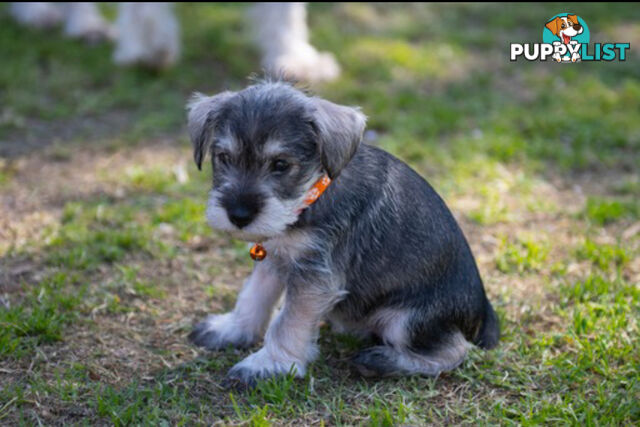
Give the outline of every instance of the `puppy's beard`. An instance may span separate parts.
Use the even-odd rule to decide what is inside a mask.
[[[263,241],[279,235],[285,232],[288,226],[296,222],[300,213],[300,209],[303,205],[304,195],[298,198],[290,200],[281,200],[274,196],[267,197],[261,210],[253,221],[249,224],[241,229],[231,223],[228,217],[226,209],[220,205],[220,192],[214,189],[210,193],[209,199],[206,211],[206,216],[208,223],[212,228],[230,233],[235,238],[247,241]]]

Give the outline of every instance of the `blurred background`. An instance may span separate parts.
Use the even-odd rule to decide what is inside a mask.
[[[307,379],[262,385],[258,391],[230,397],[219,385],[226,371],[245,354],[231,350],[214,355],[200,353],[185,341],[192,324],[204,314],[232,309],[236,291],[252,267],[245,245],[210,231],[203,218],[212,171],[195,169],[186,130],[184,105],[192,92],[214,93],[246,87],[250,73],[261,73],[260,52],[251,40],[246,4],[186,4],[174,7],[181,30],[181,58],[175,66],[162,70],[114,66],[112,43],[89,44],[64,37],[60,30],[34,30],[18,25],[8,14],[8,5],[0,5],[0,377],[0,423],[193,423],[360,424],[496,422],[548,422],[632,424],[640,417],[638,319],[640,315],[640,55],[640,9],[634,4],[593,3],[570,7],[565,4],[309,4],[308,13],[311,44],[334,55],[342,70],[336,81],[311,84],[312,91],[339,104],[360,105],[369,118],[366,141],[394,153],[426,177],[451,207],[475,253],[488,293],[502,319],[504,336],[498,349],[489,353],[474,352],[461,369],[437,379],[417,378],[372,382],[349,375],[348,358],[358,342],[323,331],[321,338],[322,355]],[[541,43],[545,21],[561,12],[576,13],[588,23],[592,42],[628,42],[632,45],[625,62],[546,63],[509,60],[509,43]],[[99,5],[108,20],[116,17],[115,6]]]

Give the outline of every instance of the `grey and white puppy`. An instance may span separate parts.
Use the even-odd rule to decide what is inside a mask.
[[[269,256],[257,264],[245,283],[232,313],[209,316],[195,327],[189,338],[196,344],[211,349],[252,346],[264,336],[263,347],[234,366],[228,374],[232,380],[250,384],[259,378],[288,373],[294,367],[297,376],[305,375],[307,364],[315,358],[319,324],[327,319],[337,331],[373,337],[378,345],[361,350],[352,360],[362,375],[435,374],[455,368],[462,362],[470,342],[487,349],[495,346],[499,338],[499,322],[487,298],[472,253],[454,217],[432,187],[406,164],[382,150],[361,143],[366,118],[359,110],[307,95],[284,82],[261,82],[238,92],[226,92],[210,97],[197,94],[188,106],[188,125],[198,168],[208,151],[212,153],[213,183],[207,209],[209,225],[246,241],[263,241]],[[333,181],[320,199],[300,213],[305,193],[326,172]],[[283,307],[272,322],[272,311],[283,292],[285,296]]]

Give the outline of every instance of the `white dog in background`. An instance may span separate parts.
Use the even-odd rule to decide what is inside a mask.
[[[157,68],[163,68],[175,64],[179,57],[180,47],[179,27],[171,3],[119,3],[118,14],[114,27],[103,18],[95,3],[62,3],[34,2],[30,3],[11,3],[10,12],[19,23],[38,28],[49,28],[64,23],[64,33],[71,37],[82,38],[92,42],[105,39],[115,40],[116,46],[113,57],[115,62],[122,65],[141,64]],[[262,52],[262,65],[267,72],[284,74],[295,79],[309,82],[333,80],[339,75],[340,69],[332,54],[318,51],[310,44],[304,3],[259,3],[254,6],[250,14],[255,32],[256,41]]]

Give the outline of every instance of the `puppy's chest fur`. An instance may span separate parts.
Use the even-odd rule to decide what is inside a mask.
[[[321,248],[317,238],[309,229],[291,229],[284,234],[270,239],[263,244],[269,256],[274,258],[274,261],[282,267],[286,267],[289,264],[295,264],[301,258],[313,252],[318,252]]]

